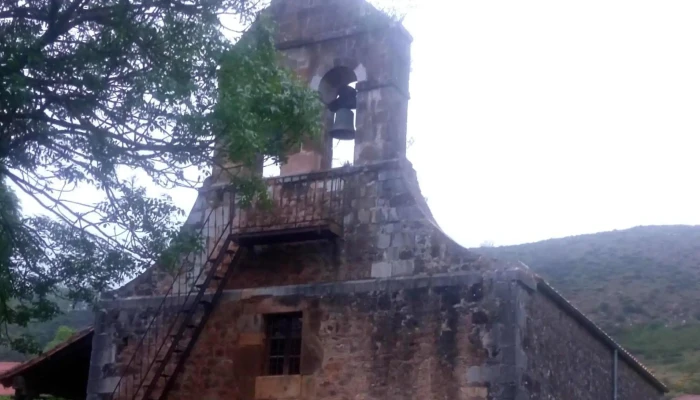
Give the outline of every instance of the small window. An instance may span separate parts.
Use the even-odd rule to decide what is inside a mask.
[[[266,317],[266,329],[267,354],[266,375],[295,375],[300,373],[302,318],[302,313],[286,313],[284,314],[271,314]]]

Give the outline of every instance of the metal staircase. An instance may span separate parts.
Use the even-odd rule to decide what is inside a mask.
[[[342,172],[327,171],[296,176],[267,179],[268,192],[273,208],[250,206],[243,208],[236,204],[236,195],[230,191],[220,191],[216,201],[206,206],[208,212],[199,230],[199,234],[206,239],[205,250],[186,255],[159,303],[141,318],[147,323],[144,329],[135,331],[141,337],[135,345],[125,343],[116,364],[120,366],[120,378],[111,396],[112,400],[163,400],[167,397],[214,308],[219,300],[226,283],[247,253],[250,246],[275,243],[333,239],[342,235],[345,178]]]
[[[184,362],[194,346],[222,292],[227,281],[247,252],[247,248],[243,247],[239,248],[232,240],[232,205],[222,201],[220,207],[211,207],[198,233],[205,239],[204,251],[191,253],[186,255],[158,306],[150,314],[150,320],[144,330],[140,330],[141,338],[133,348],[126,347],[131,356],[122,369],[120,378],[111,396],[112,399],[129,399],[133,400],[164,399],[184,366]],[[234,197],[232,193],[228,193],[232,202]]]

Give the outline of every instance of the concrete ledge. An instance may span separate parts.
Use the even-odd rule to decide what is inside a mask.
[[[225,290],[222,294],[222,300],[231,301],[263,296],[268,297],[301,296],[318,297],[339,294],[366,293],[380,291],[393,291],[420,288],[456,286],[469,286],[481,282],[485,279],[493,278],[497,279],[501,278],[490,272],[483,273],[470,271],[425,275],[400,276],[378,279],[374,279],[281,286],[276,286],[230,290]],[[107,309],[120,308],[120,309],[154,307],[159,307],[163,300],[163,296],[154,296],[152,297],[133,297],[115,300],[106,300],[101,302],[100,306]],[[184,301],[173,301],[171,302],[181,307]],[[207,294],[204,299],[211,298],[212,294]]]
[[[273,297],[298,296],[319,297],[340,294],[366,293],[378,291],[394,291],[419,288],[459,286],[468,286],[488,280],[499,281],[515,281],[532,290],[536,288],[537,275],[527,270],[521,269],[479,272],[472,271],[432,274],[395,276],[372,279],[348,281],[316,283],[282,286],[275,286],[229,290],[222,291],[222,300],[234,301],[256,297]],[[163,301],[163,296],[140,296],[113,300],[104,300],[99,304],[103,308],[109,309],[118,308],[130,308],[159,307]],[[184,296],[180,297],[181,301],[175,301],[174,295],[169,302],[174,304],[174,308],[179,308],[185,303]],[[204,299],[210,299],[213,293],[205,294]],[[193,300],[194,296],[190,296],[189,300]]]

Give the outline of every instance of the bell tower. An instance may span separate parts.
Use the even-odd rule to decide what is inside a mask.
[[[305,143],[289,155],[288,162],[280,168],[283,176],[327,169],[331,167],[333,140],[354,140],[354,165],[363,165],[384,160],[404,158],[406,149],[407,111],[409,97],[410,49],[412,38],[403,26],[363,0],[313,0],[305,1],[273,0],[269,12],[277,24],[277,46],[286,64],[319,93],[326,106],[323,137],[318,141]]]

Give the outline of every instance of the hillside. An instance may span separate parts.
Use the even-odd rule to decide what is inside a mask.
[[[9,331],[11,335],[28,334],[32,336],[37,342],[41,348],[44,348],[54,337],[59,327],[64,326],[79,330],[92,325],[94,321],[94,313],[88,310],[78,310],[67,312],[49,321],[30,323],[26,329],[10,326]],[[0,346],[0,361],[24,361],[32,357],[32,355],[23,354],[4,346]]]
[[[55,336],[57,331],[60,326],[66,326],[75,330],[79,330],[92,325],[94,321],[94,314],[88,305],[82,303],[74,305],[69,301],[62,297],[50,296],[51,300],[55,301],[62,313],[52,320],[41,322],[30,322],[26,328],[11,325],[7,327],[11,337],[17,337],[24,334],[31,336],[38,344],[40,348],[44,348]],[[24,354],[16,351],[5,346],[0,346],[0,361],[23,361],[31,358],[31,355]]]
[[[494,247],[481,247],[473,251],[504,259],[520,260],[544,277],[573,303],[597,323],[617,338],[679,391],[700,391],[700,226],[649,226],[616,231],[570,237],[514,246]]]

